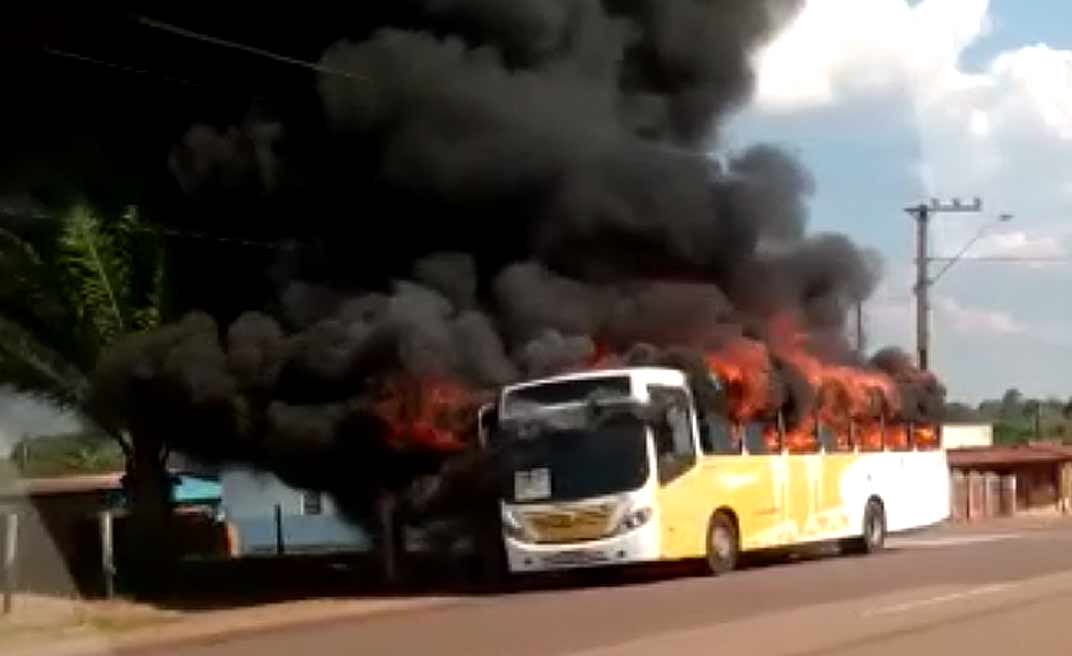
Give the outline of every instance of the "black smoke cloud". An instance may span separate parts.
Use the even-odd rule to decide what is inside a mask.
[[[872,364],[892,378],[897,387],[901,400],[901,413],[908,421],[932,421],[942,416],[945,408],[945,388],[933,373],[919,370],[909,355],[896,347],[888,347],[875,354],[872,359]]]
[[[178,448],[203,457],[266,466],[298,484],[331,490],[356,510],[380,487],[397,487],[438,465],[436,456],[386,445],[388,428],[377,408],[395,378],[449,380],[476,390],[583,365],[599,355],[621,363],[668,363],[705,378],[704,351],[718,351],[739,340],[762,344],[774,316],[795,316],[814,350],[829,359],[860,364],[843,337],[846,310],[872,293],[879,271],[876,257],[839,235],[807,235],[807,203],[815,182],[794,157],[768,144],[729,154],[719,147],[721,121],[748,99],[753,79],[748,58],[799,8],[796,0],[514,0],[409,0],[406,21],[391,21],[325,48],[319,84],[324,125],[285,124],[258,112],[230,131],[195,125],[172,155],[178,181],[209,206],[217,193],[234,209],[236,194],[271,195],[296,216],[271,219],[271,231],[319,240],[307,253],[284,249],[269,278],[279,287],[276,301],[261,314],[243,314],[226,329],[201,313],[119,345],[102,361],[95,385],[103,422],[111,426],[162,432]],[[768,358],[773,398],[804,409],[814,394],[790,366]],[[916,395],[912,407],[922,411],[940,392],[884,358],[876,362]],[[244,214],[234,219],[249,231],[257,222]]]

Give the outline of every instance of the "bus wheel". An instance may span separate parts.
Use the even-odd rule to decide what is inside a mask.
[[[861,554],[873,553],[883,549],[886,536],[886,520],[882,504],[875,499],[871,499],[866,506],[865,510],[861,536],[844,542],[844,550],[850,553]]]
[[[714,515],[709,523],[706,558],[708,571],[713,575],[720,575],[732,571],[736,566],[739,554],[739,538],[737,529],[731,518],[724,513],[719,512]]]

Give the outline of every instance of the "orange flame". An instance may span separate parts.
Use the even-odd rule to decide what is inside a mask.
[[[882,423],[876,420],[872,420],[856,424],[856,431],[857,440],[860,446],[861,451],[881,451],[883,446],[883,442]]]
[[[765,409],[769,408],[773,400],[769,399],[771,365],[765,347],[758,342],[743,339],[733,341],[718,351],[707,353],[705,358],[709,369],[720,377],[728,389],[730,418],[738,422],[744,422],[758,415]]]
[[[886,424],[885,435],[885,446],[891,450],[900,451],[908,450],[910,446],[908,427],[904,424],[891,424]]]
[[[916,446],[922,449],[935,449],[939,447],[940,440],[936,425],[926,424],[918,424],[914,426],[913,440]]]
[[[881,415],[891,416],[899,410],[900,402],[895,382],[884,373],[843,365],[826,363],[808,350],[807,335],[794,315],[782,314],[771,319],[769,327],[769,345],[742,338],[706,355],[707,366],[724,381],[728,390],[729,412],[732,419],[739,422],[748,422],[774,409],[777,400],[771,398],[772,354],[792,365],[800,372],[817,395],[815,410],[818,418],[833,434],[839,448],[848,448],[852,439],[854,419],[859,425],[857,439],[863,447],[882,444],[882,435],[877,418]],[[785,445],[792,450],[807,451],[817,449],[814,427],[810,421],[787,432]]]
[[[476,393],[454,382],[442,379],[420,379],[408,376],[399,376],[385,382],[381,399],[374,406],[376,414],[386,423],[388,430],[386,438],[389,444],[396,448],[412,447],[425,450],[448,452],[460,451],[467,447],[466,436],[474,430],[473,422],[480,399]]]

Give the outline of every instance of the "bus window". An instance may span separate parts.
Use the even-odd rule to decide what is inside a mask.
[[[902,423],[891,423],[886,425],[885,430],[885,447],[892,451],[905,451],[910,450],[909,431],[907,425]]]
[[[859,422],[854,425],[855,436],[861,452],[873,452],[882,451],[883,447],[883,430],[880,422],[875,421],[873,422]]]
[[[816,430],[819,442],[822,448],[825,452],[835,452],[843,450],[839,444],[838,435],[831,426],[826,423],[821,421],[816,421]]]
[[[934,450],[940,448],[940,441],[939,432],[937,426],[930,424],[914,424],[912,434],[912,443],[917,449],[924,450]]]
[[[781,450],[780,438],[776,425],[759,422],[753,422],[742,426],[743,439],[746,452],[750,454],[761,455],[778,454]]]
[[[821,418],[818,423],[818,431],[821,443],[825,451],[830,453],[845,452],[850,452],[853,450],[852,427],[850,423],[844,422],[825,421]]]
[[[687,394],[676,388],[649,386],[649,395],[653,402],[663,405],[666,409],[662,421],[655,421],[652,427],[657,453],[658,476],[660,483],[667,483],[689,470],[695,464],[696,456],[689,410],[691,403]]]
[[[739,454],[741,450],[741,439],[727,418],[710,412],[704,419],[701,431],[701,445],[705,454],[722,455]]]
[[[794,454],[809,453],[815,453],[819,451],[820,444],[816,432],[816,425],[814,421],[805,421],[800,425],[786,432],[786,446],[789,452]]]

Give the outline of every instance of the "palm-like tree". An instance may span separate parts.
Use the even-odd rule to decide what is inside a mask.
[[[0,226],[0,384],[77,414],[91,422],[89,380],[101,351],[123,334],[153,327],[160,322],[163,284],[163,251],[159,233],[140,220],[136,208],[130,208],[112,220],[102,219],[86,206],[76,206],[59,221],[55,230],[32,240]],[[130,436],[117,431],[107,431],[123,450],[131,473],[136,446]]]

